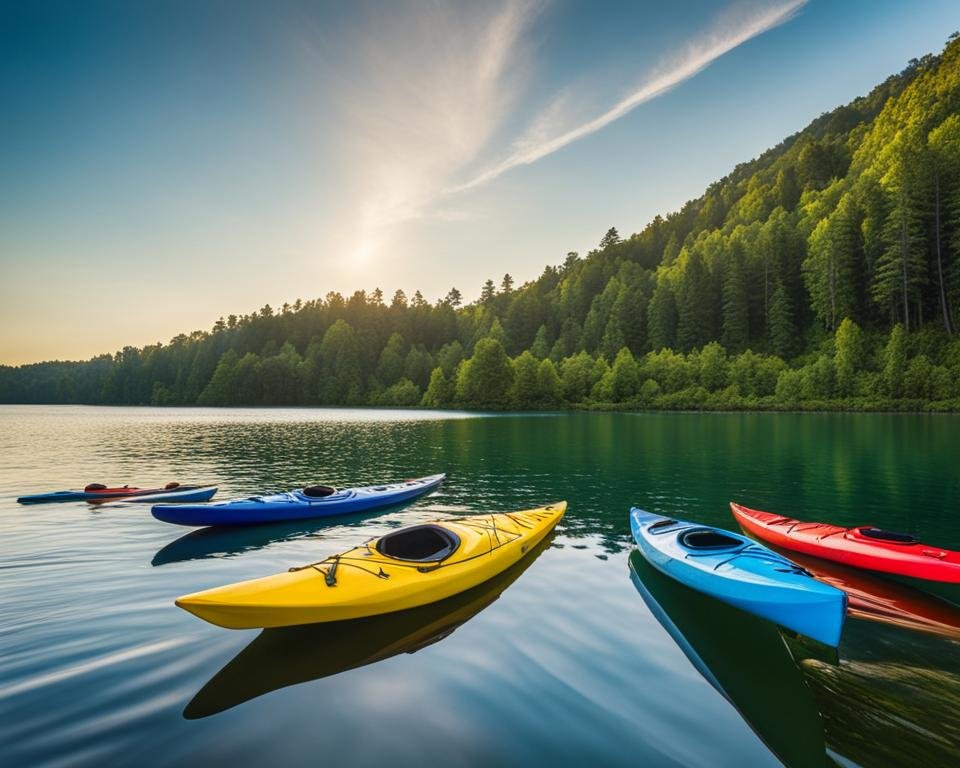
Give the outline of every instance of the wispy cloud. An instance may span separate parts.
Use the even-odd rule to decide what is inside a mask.
[[[542,3],[526,0],[508,0],[492,10],[486,5],[463,9],[443,4],[417,4],[398,14],[372,20],[370,32],[354,55],[360,61],[359,87],[347,93],[349,137],[345,148],[357,178],[355,193],[360,199],[351,236],[353,256],[360,259],[380,249],[391,226],[427,215],[450,219],[463,217],[463,211],[438,210],[437,201],[453,178],[486,147],[512,110],[527,81],[529,58],[528,31]]]
[[[516,167],[533,163],[599,130],[697,74],[721,56],[754,37],[792,18],[808,0],[740,0],[715,19],[710,27],[638,80],[636,87],[593,118],[569,119],[565,105],[575,87],[566,86],[534,116],[524,114],[519,100],[529,93],[535,70],[533,26],[547,0],[506,0],[497,6],[482,4],[455,6],[440,2],[387,7],[387,17],[370,18],[358,44],[353,38],[340,66],[344,76],[339,101],[347,105],[345,156],[350,158],[352,181],[344,192],[355,201],[349,221],[344,221],[339,253],[346,247],[360,266],[367,257],[382,250],[397,224],[424,217],[453,221],[467,216],[456,194],[480,187]]]
[[[700,72],[721,56],[749,40],[791,19],[808,0],[792,0],[759,9],[740,6],[730,10],[708,33],[687,45],[681,54],[643,80],[637,87],[606,111],[592,119],[569,128],[552,130],[544,123],[550,123],[549,115],[536,123],[534,128],[515,143],[513,151],[503,160],[481,172],[452,191],[463,191],[483,184],[518,166],[531,164],[582,138],[598,131],[627,114],[642,104],[663,94]]]

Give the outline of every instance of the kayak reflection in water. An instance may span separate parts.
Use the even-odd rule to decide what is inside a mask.
[[[338,526],[345,527],[358,526],[371,519],[384,517],[408,509],[415,502],[407,502],[384,508],[326,519],[316,519],[277,523],[258,526],[206,527],[191,531],[169,543],[155,553],[151,563],[154,567],[184,561],[234,555],[262,548],[272,544],[320,534],[323,530]]]
[[[803,660],[800,665],[822,714],[828,746],[832,754],[841,755],[847,762],[863,766],[922,766],[929,768],[960,765],[960,647],[956,641],[878,623],[854,620],[849,623],[844,639],[840,664],[832,665],[812,658]]]
[[[772,546],[803,567],[819,580],[845,592],[848,597],[847,613],[851,617],[891,625],[952,639],[960,639],[960,607],[917,588],[857,569],[796,552],[790,552]]]
[[[629,559],[631,579],[649,608],[704,679],[732,704],[747,724],[781,762],[790,768],[823,767],[827,762],[823,727],[815,701],[778,628],[773,624],[694,590],[660,573],[635,549]]]
[[[197,719],[216,714],[278,689],[324,678],[381,661],[403,653],[412,653],[442,640],[491,604],[550,546],[554,534],[549,534],[517,563],[481,585],[441,601],[402,612],[353,620],[264,630],[212,678],[187,705],[183,714],[186,719]]]

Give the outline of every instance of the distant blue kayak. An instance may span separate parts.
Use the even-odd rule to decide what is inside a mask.
[[[155,505],[152,509],[153,516],[162,521],[182,525],[195,526],[252,525],[358,513],[409,501],[426,494],[438,487],[445,478],[444,473],[397,483],[338,490],[328,486],[312,486],[284,493],[204,504]]]
[[[634,508],[629,515],[633,537],[646,560],[663,573],[690,587],[736,607],[833,647],[838,646],[846,610],[846,595],[842,591],[816,580],[806,571],[780,555],[744,536],[721,529],[663,517]]]

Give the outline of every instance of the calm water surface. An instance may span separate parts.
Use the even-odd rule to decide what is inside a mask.
[[[631,553],[627,512],[632,503],[656,512],[732,527],[726,504],[731,499],[801,517],[906,530],[942,546],[960,547],[960,418],[915,415],[631,414],[484,415],[428,412],[272,409],[231,410],[4,406],[0,419],[0,764],[12,766],[123,765],[360,765],[389,760],[394,764],[579,765],[723,766],[804,765],[960,765],[960,642],[865,619],[849,619],[838,657],[664,580]],[[547,547],[494,582],[450,601],[399,616],[291,630],[239,633],[210,626],[172,605],[177,595],[317,560],[401,525],[452,515],[523,508],[568,499],[568,515]],[[439,472],[450,475],[440,492],[403,509],[327,522],[196,533],[158,522],[140,505],[67,503],[25,507],[14,503],[18,495],[100,482],[157,485],[171,480],[218,484],[220,499],[323,482],[344,487]],[[918,600],[960,599],[960,594],[943,588]]]

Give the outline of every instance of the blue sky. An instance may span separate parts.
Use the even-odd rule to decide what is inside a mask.
[[[960,23],[960,3],[877,0],[686,0],[668,3],[511,0],[481,3],[434,2],[411,3],[181,2],[0,3],[0,330],[0,363],[82,358],[211,326],[217,317],[336,291],[419,289],[432,301],[455,285],[472,301],[486,277],[531,279],[570,250],[588,251],[611,224],[627,235],[700,193],[707,185],[802,127],[818,114],[866,92],[915,56],[938,51]]]

